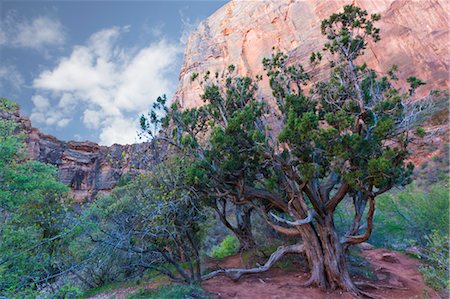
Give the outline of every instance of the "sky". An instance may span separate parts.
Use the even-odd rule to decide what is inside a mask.
[[[103,145],[140,143],[137,133],[139,128],[138,121],[141,114],[146,112],[157,97],[165,93],[170,100],[177,87],[179,71],[182,63],[184,47],[190,32],[196,28],[198,24],[224,5],[226,1],[28,1],[0,1],[0,95],[20,104],[22,114],[29,116],[33,125],[45,133],[53,135],[62,140],[93,141]]]

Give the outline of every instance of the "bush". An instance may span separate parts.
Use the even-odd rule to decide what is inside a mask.
[[[51,297],[61,299],[72,299],[78,298],[81,296],[81,292],[80,289],[71,283],[69,283],[64,285]]]
[[[213,249],[212,253],[212,257],[219,259],[232,255],[237,253],[239,249],[239,242],[237,238],[231,235],[229,235],[225,237],[225,238],[220,244]]]
[[[448,188],[441,184],[437,184],[431,187],[429,191],[422,191],[414,185],[410,185],[404,190],[395,194],[392,193],[381,196],[377,202],[378,206],[375,216],[375,222],[376,228],[371,240],[375,245],[382,246],[388,246],[400,249],[411,245],[411,242],[423,247],[427,245],[428,241],[426,237],[431,234],[434,230],[438,230],[442,235],[448,234],[448,227],[449,217],[448,213],[449,201]]]
[[[422,127],[417,127],[416,130],[415,134],[419,137],[422,138],[426,135],[426,130]]]
[[[3,97],[1,97],[0,100],[0,112],[4,112],[2,111],[9,112],[14,112],[18,110],[19,109],[19,105],[16,103]]]
[[[421,250],[421,257],[425,258],[426,262],[419,269],[423,275],[426,282],[429,285],[434,289],[449,292],[450,290],[450,285],[448,269],[449,261],[449,238],[448,234],[443,234],[436,230],[426,237],[428,241],[427,245]]]

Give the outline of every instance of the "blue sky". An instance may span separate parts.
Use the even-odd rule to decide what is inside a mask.
[[[225,1],[76,1],[45,2],[41,1],[0,1],[0,96],[6,97],[19,103],[23,114],[30,116],[34,126],[63,140],[91,140],[105,145],[137,142],[137,122],[140,114],[146,111],[156,97],[164,93],[170,97],[175,92],[185,44],[189,33],[200,22],[224,5]]]

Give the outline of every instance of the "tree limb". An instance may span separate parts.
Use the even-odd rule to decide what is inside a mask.
[[[271,212],[269,214],[279,222],[287,224],[293,226],[298,226],[306,224],[312,222],[313,218],[313,213],[310,213],[312,212],[308,210],[308,215],[306,218],[297,220],[295,221],[290,221],[277,216]]]
[[[248,269],[222,269],[214,271],[203,276],[201,280],[206,280],[210,279],[219,275],[223,275],[228,277],[236,281],[244,274],[252,274],[264,272],[268,270],[279,260],[285,255],[289,253],[304,253],[304,246],[301,244],[295,244],[293,245],[281,246],[273,253],[271,255],[267,262],[262,266],[254,268]]]

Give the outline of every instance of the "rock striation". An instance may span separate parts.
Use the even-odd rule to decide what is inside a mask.
[[[15,121],[18,125],[20,131],[27,134],[26,140],[31,158],[46,163],[54,165],[58,168],[58,173],[60,181],[69,186],[75,199],[81,201],[92,198],[100,193],[107,193],[113,189],[124,175],[132,176],[138,174],[160,162],[164,155],[164,151],[153,143],[149,142],[129,145],[123,145],[101,146],[93,142],[87,141],[82,142],[70,141],[66,142],[49,135],[44,134],[37,129],[33,128],[29,118],[22,116],[19,111],[8,113],[0,111],[0,119],[7,119]]]
[[[261,62],[263,58],[271,55],[274,47],[288,54],[292,63],[300,63],[307,66],[311,51],[320,51],[325,41],[320,31],[321,20],[338,11],[345,5],[352,4],[352,0],[335,0],[331,1],[315,0],[297,1],[232,1],[228,3],[200,24],[190,36],[184,54],[184,62],[179,76],[180,82],[174,98],[186,109],[204,104],[199,96],[201,90],[197,81],[191,82],[191,76],[194,72],[202,74],[208,70],[212,72],[225,70],[229,64],[234,64],[239,74],[247,76],[264,75]],[[364,60],[371,67],[385,74],[394,63],[399,66],[399,76],[402,81],[413,74],[428,83],[420,89],[421,96],[427,94],[434,88],[449,88],[449,9],[450,3],[446,0],[353,0],[356,4],[371,13],[381,13],[382,19],[377,24],[381,29],[381,41],[375,44],[370,42],[365,52]],[[260,84],[261,94],[270,104],[274,105],[267,79]]]

